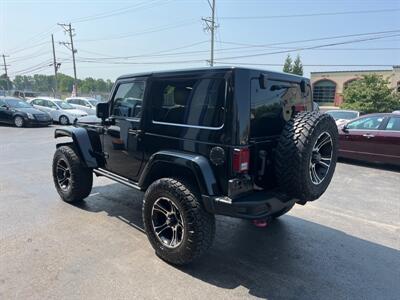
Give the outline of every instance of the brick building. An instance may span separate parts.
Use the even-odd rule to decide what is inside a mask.
[[[343,92],[350,83],[361,78],[362,75],[371,74],[376,74],[381,75],[385,78],[389,78],[390,82],[390,87],[397,89],[400,93],[400,66],[398,65],[389,70],[371,70],[349,71],[316,72],[311,72],[311,82],[313,89],[313,93],[314,101],[321,104],[339,106],[343,101]]]

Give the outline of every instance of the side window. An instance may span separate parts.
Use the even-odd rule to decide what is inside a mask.
[[[171,79],[159,80],[154,82],[152,91],[153,121],[158,122],[170,123],[196,126],[213,127],[220,127],[223,123],[223,116],[225,101],[225,88],[226,84],[224,79],[203,78],[201,79]]]
[[[135,82],[123,83],[119,84],[113,100],[112,116],[121,117],[126,117],[141,118],[141,111],[145,88],[145,81],[133,81]]]
[[[41,104],[42,100],[38,99],[35,100],[34,101],[33,99],[32,104],[42,106],[42,102]]]
[[[51,108],[53,109],[56,109],[58,107],[51,101],[46,101],[47,105],[46,103],[46,106]]]
[[[370,116],[372,117],[367,117],[356,120],[352,122],[348,123],[347,128],[349,129],[368,130],[378,130],[384,118],[385,117],[379,116]]]
[[[388,122],[387,127],[386,125],[386,130],[399,131],[400,131],[400,117],[391,117]]]

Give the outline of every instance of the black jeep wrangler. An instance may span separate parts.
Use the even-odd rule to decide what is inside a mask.
[[[208,249],[212,243],[215,230],[214,214],[257,220],[276,218],[288,212],[296,203],[301,204],[318,199],[328,187],[334,172],[336,163],[338,131],[334,121],[329,115],[312,111],[313,104],[309,79],[282,73],[243,68],[224,67],[128,75],[118,78],[107,103],[97,104],[97,116],[103,121],[97,125],[77,124],[73,127],[55,129],[55,138],[70,137],[72,142],[58,144],[53,161],[53,175],[56,188],[62,199],[70,203],[81,201],[91,193],[93,174],[106,177],[139,190],[145,191],[142,211],[144,226],[149,240],[158,255],[163,259],[174,264],[185,264],[198,257]]]

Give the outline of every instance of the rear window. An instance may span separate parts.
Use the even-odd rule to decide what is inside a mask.
[[[207,127],[219,127],[223,125],[223,115],[225,100],[225,86],[226,84],[224,79],[206,78],[200,79],[171,79],[155,80],[152,87],[153,122],[157,124],[168,124],[185,125]]]
[[[299,106],[303,106],[307,102],[311,102],[311,92],[308,97],[303,97],[300,89],[300,85],[295,83],[280,81],[268,80],[265,90],[260,88],[259,78],[251,80],[251,127],[250,129],[252,137],[260,137],[280,134],[281,131],[286,121],[290,119],[293,113],[293,109],[295,109]]]

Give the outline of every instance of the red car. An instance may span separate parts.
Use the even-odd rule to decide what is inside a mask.
[[[400,114],[386,113],[365,115],[348,123],[339,129],[339,156],[342,157],[371,162],[378,162],[396,165],[400,165]]]

